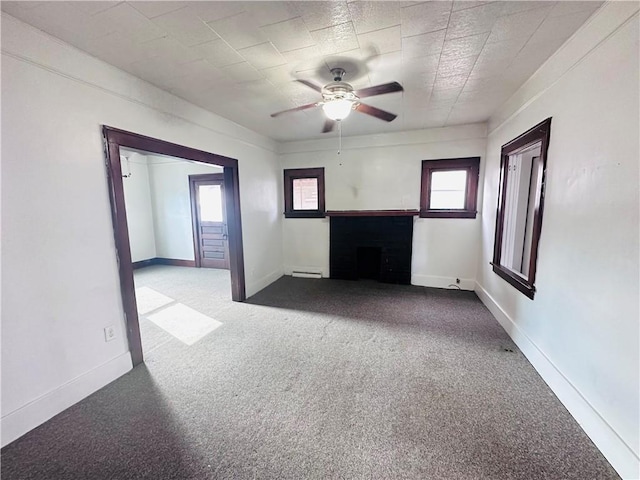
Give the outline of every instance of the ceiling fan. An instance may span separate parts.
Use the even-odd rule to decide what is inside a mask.
[[[332,131],[336,123],[344,119],[350,114],[352,109],[375,117],[388,122],[394,121],[397,115],[360,102],[360,99],[377,95],[403,91],[403,87],[397,82],[393,82],[357,90],[342,80],[346,72],[341,68],[334,68],[330,70],[334,80],[322,87],[306,80],[296,80],[322,94],[322,100],[318,102],[301,106],[271,114],[271,118],[286,113],[304,110],[321,106],[327,118],[323,129],[323,133]]]

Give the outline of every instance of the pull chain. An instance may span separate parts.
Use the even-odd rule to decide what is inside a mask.
[[[342,146],[341,131],[341,121],[338,121],[338,128],[339,142],[339,146],[337,154],[340,155],[341,153]]]

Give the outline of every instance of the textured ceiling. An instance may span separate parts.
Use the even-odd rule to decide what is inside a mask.
[[[172,1],[130,2],[1,2],[2,10],[111,64],[202,107],[274,139],[291,140],[322,137],[323,113],[319,108],[271,118],[271,113],[320,100],[318,92],[292,80],[306,79],[322,85],[330,81],[329,67],[340,66],[347,70],[346,78],[356,89],[397,80],[404,86],[404,92],[368,98],[364,102],[399,115],[391,124],[356,112],[343,122],[343,135],[354,135],[418,129],[484,121],[600,6],[601,2],[541,1],[320,2],[176,2]]]

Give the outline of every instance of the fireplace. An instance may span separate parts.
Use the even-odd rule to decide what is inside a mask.
[[[411,276],[411,261],[413,226],[413,217],[409,215],[369,215],[362,212],[358,215],[330,215],[330,277],[336,279],[374,279],[384,283],[410,284]]]

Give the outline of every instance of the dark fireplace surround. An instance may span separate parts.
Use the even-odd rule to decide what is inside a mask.
[[[353,214],[328,213],[330,220],[330,278],[354,280],[363,279],[373,279],[384,283],[411,284],[411,262],[413,227],[413,212],[403,212],[399,214],[377,212]]]

